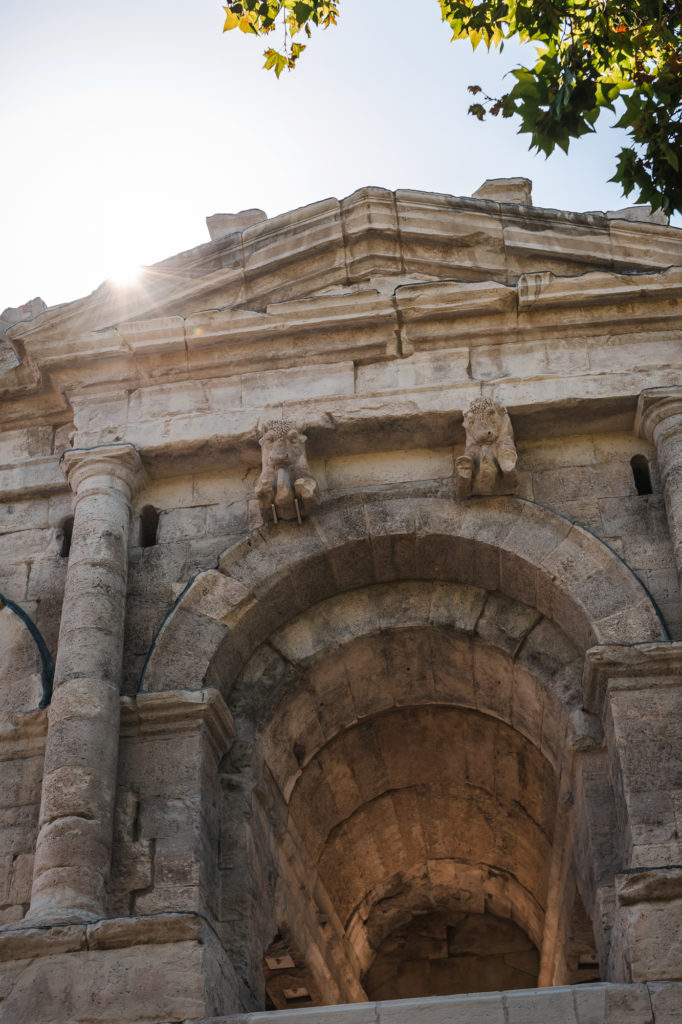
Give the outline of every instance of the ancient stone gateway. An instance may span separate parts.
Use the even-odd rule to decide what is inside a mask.
[[[665,628],[640,582],[611,550],[580,527],[528,501],[494,497],[454,508],[451,500],[418,496],[382,498],[372,493],[327,506],[305,529],[259,530],[223,553],[216,569],[198,575],[176,604],[159,634],[141,681],[146,694],[210,687],[221,694],[235,721],[236,739],[223,764],[225,793],[220,827],[233,835],[238,820],[249,870],[236,884],[216,866],[216,883],[231,914],[239,905],[254,934],[244,935],[245,948],[261,949],[276,932],[276,956],[288,956],[289,969],[266,972],[271,998],[286,1008],[285,991],[305,992],[309,1000],[387,998],[454,990],[493,989],[582,980],[580,969],[608,958],[606,934],[585,937],[586,910],[610,934],[614,924],[602,915],[614,894],[597,884],[615,851],[611,843],[572,865],[569,850],[606,810],[600,790],[598,810],[584,772],[593,772],[603,736],[599,713],[583,691],[586,650],[626,643],[634,624],[644,641],[666,640]],[[373,968],[410,923],[422,928],[407,952]],[[448,956],[441,951],[457,924],[474,945]],[[252,913],[250,899],[270,886],[270,915]],[[251,985],[258,984],[260,957],[248,967]],[[502,951],[495,953],[495,933],[505,923]],[[423,952],[429,928],[435,930],[430,955]],[[609,816],[616,821],[616,796],[612,794]]]
[[[469,199],[370,189],[277,218],[211,219],[212,242],[156,268],[148,287],[121,294],[108,287],[64,308],[10,311],[0,424],[1,661],[0,700],[0,1020],[9,1024],[265,1022],[373,1024],[672,1024],[682,1014],[682,824],[680,531],[682,248],[679,232],[651,219],[559,213],[518,205],[518,186],[500,181]]]

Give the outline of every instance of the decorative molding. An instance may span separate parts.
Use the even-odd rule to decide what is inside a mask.
[[[200,690],[179,690],[148,693],[142,692],[133,697],[122,697],[121,702],[121,736],[158,734],[169,735],[195,730],[204,726],[216,750],[222,754],[228,750],[235,735],[236,729],[232,716],[219,692],[211,687]]]
[[[640,689],[649,687],[648,679],[655,676],[657,687],[662,685],[662,677],[667,677],[670,686],[679,686],[682,675],[682,641],[662,641],[626,645],[610,644],[594,646],[586,652],[583,679],[584,707],[591,712],[601,715],[607,690]]]
[[[94,476],[111,476],[117,478],[129,487],[131,496],[144,484],[145,476],[139,454],[133,445],[122,442],[83,448],[74,448],[65,450],[59,460],[62,471],[74,493],[78,496],[83,482]]]

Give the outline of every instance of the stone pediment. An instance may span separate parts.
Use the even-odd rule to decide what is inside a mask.
[[[655,384],[670,384],[666,374],[678,375],[677,333],[682,325],[682,232],[654,221],[598,213],[579,214],[541,209],[495,197],[458,198],[435,194],[366,188],[341,201],[330,199],[269,219],[223,217],[212,241],[148,268],[138,285],[119,290],[107,283],[85,299],[43,311],[7,332],[19,363],[2,375],[3,423],[9,428],[49,416],[54,423],[75,421],[85,444],[101,438],[93,408],[128,399],[141,407],[125,428],[133,443],[156,447],[158,403],[172,400],[158,388],[182,389],[192,423],[206,412],[221,417],[218,438],[251,438],[259,411],[296,397],[295,415],[311,416],[305,402],[323,397],[332,399],[320,432],[359,420],[419,424],[429,444],[438,443],[461,421],[461,411],[487,382],[497,382],[501,400],[520,417],[528,409],[597,401],[613,415],[632,417],[642,371],[656,370]],[[616,347],[623,375],[604,377]],[[209,428],[198,423],[187,427],[186,445]]]
[[[682,263],[682,233],[658,223],[654,217],[636,221],[628,210],[613,214],[564,212],[486,198],[457,197],[406,190],[391,191],[365,187],[344,200],[329,199],[244,227],[146,268],[138,285],[120,289],[107,282],[87,297],[50,309],[28,323],[15,327],[11,336],[17,340],[38,332],[42,338],[70,338],[126,322],[153,319],[170,315],[188,317],[199,311],[232,309],[262,311],[273,303],[315,296],[330,289],[351,287],[374,278],[414,278],[421,280],[493,281],[510,286],[524,273],[545,271],[564,276],[597,270],[625,272],[659,269]]]

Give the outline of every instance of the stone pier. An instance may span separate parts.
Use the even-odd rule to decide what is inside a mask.
[[[682,853],[678,822],[681,773],[682,643],[605,645],[588,652],[585,679],[586,704],[601,711],[615,792],[621,870],[616,876],[616,914],[611,943],[610,977],[615,981],[679,981],[682,925]]]

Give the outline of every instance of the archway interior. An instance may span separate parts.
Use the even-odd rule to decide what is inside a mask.
[[[382,998],[441,994],[449,973],[454,992],[534,985],[538,974],[515,972],[514,953],[536,950],[541,945],[557,787],[551,767],[530,743],[503,722],[469,709],[426,705],[397,708],[356,724],[328,744],[304,767],[289,804],[290,828],[295,828],[305,847],[308,859],[331,901],[360,968],[363,987],[379,988]],[[428,941],[419,924],[442,924],[447,948]],[[480,948],[484,932],[489,949],[501,953],[499,963],[482,964]],[[503,945],[511,930],[525,937],[523,944]],[[404,963],[388,954],[408,945]],[[478,936],[477,945],[467,946],[465,935]]]
[[[580,707],[581,654],[562,632],[534,609],[496,593],[458,584],[407,581],[364,588],[322,601],[278,631],[258,647],[227,696],[240,732],[239,757],[248,749],[254,788],[244,834],[253,890],[272,899],[270,922],[262,915],[249,944],[262,950],[269,1005],[279,1007],[534,986],[543,944],[564,738],[571,709]],[[234,823],[246,798],[234,773],[224,814]],[[227,883],[223,897],[233,916],[240,894]]]
[[[539,952],[523,930],[512,921],[489,913],[473,913],[446,911],[436,912],[414,915],[404,926],[396,928],[380,946],[370,969],[363,978],[363,985],[370,1000],[423,997],[536,987],[539,969]]]

